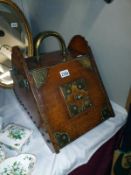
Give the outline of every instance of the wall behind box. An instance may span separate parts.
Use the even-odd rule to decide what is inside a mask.
[[[125,106],[126,101],[128,94],[129,88],[131,84],[131,41],[131,0],[114,0],[111,4],[107,4],[102,0],[38,0],[37,1],[31,0],[26,1],[20,0],[15,0],[20,6],[23,10],[30,23],[32,30],[34,36],[40,32],[44,30],[55,30],[62,34],[67,44],[72,36],[76,34],[80,34],[84,36],[88,40],[91,47],[93,51],[100,73],[104,83],[105,87],[110,98],[119,104]],[[56,49],[56,40],[50,39],[46,39],[43,50],[49,50]]]

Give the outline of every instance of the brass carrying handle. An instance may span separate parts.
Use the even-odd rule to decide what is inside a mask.
[[[35,46],[35,53],[37,61],[39,61],[39,47],[42,41],[46,38],[52,36],[58,39],[61,49],[63,57],[64,57],[64,60],[62,61],[66,61],[66,45],[64,40],[60,34],[54,31],[47,31],[40,33],[36,39]]]

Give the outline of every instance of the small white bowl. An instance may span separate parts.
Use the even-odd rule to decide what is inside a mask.
[[[25,175],[30,175],[34,168],[36,161],[36,157],[34,155],[30,154],[21,154],[19,155],[14,157],[10,157],[10,158],[4,160],[0,165],[0,175],[18,174]]]
[[[22,148],[25,143],[27,143],[27,142],[32,134],[33,131],[22,126],[21,126],[14,124],[9,124],[8,126],[1,131],[0,136],[0,142],[4,144],[10,148],[15,150],[17,151],[21,151]]]

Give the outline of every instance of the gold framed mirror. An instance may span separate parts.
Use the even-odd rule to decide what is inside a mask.
[[[25,57],[32,56],[33,52],[33,46],[32,35],[27,21],[24,15],[20,9],[15,3],[10,0],[0,0],[0,87],[4,87],[8,88],[13,87],[13,81],[11,77],[10,71],[12,67],[11,64],[11,51],[13,46],[18,46],[21,50],[24,56]]]

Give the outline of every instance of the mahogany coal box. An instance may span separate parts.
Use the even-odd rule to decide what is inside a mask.
[[[49,31],[39,34],[35,43],[35,57],[24,58],[20,51],[18,47],[14,47],[12,51],[12,75],[14,82],[14,90],[19,100],[24,106],[28,112],[29,115],[32,119],[41,132],[47,142],[49,146],[53,151],[58,152],[65,146],[85,133],[93,128],[97,125],[110,117],[113,117],[114,115],[111,105],[101,79],[94,59],[90,48],[88,44],[84,38],[80,35],[73,37],[67,49],[64,41],[60,34],[56,32]],[[60,44],[60,50],[55,52],[39,54],[39,47],[44,39],[51,36],[57,38]]]

